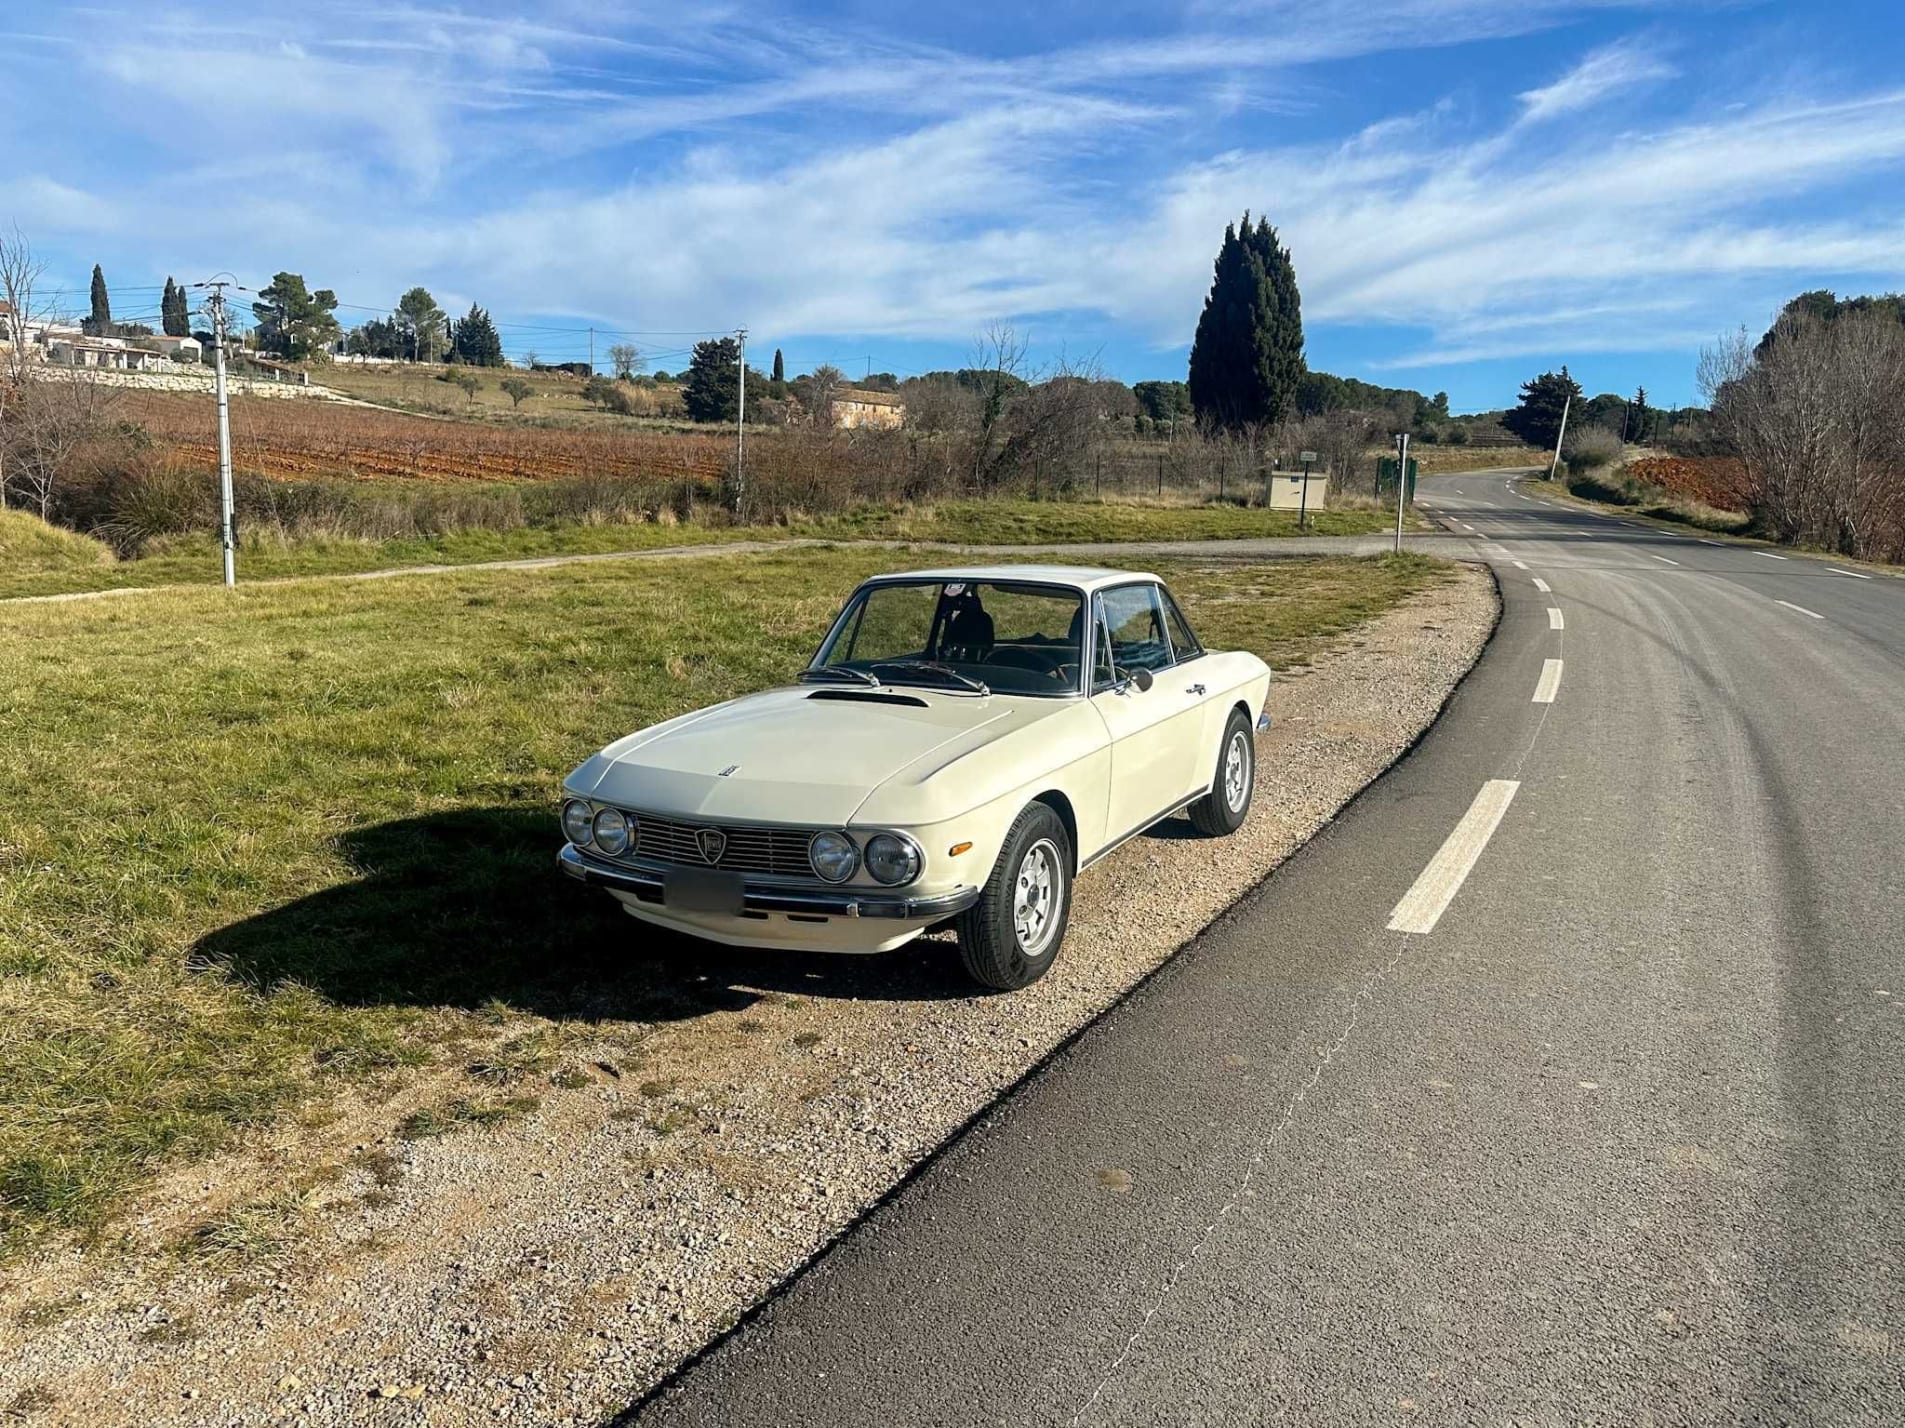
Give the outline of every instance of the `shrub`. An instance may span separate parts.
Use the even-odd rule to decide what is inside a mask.
[[[623,415],[629,415],[634,411],[634,405],[625,387],[607,378],[596,376],[589,379],[582,389],[582,397],[608,411]]]
[[[1617,462],[1623,451],[1623,444],[1618,435],[1604,428],[1586,425],[1567,437],[1563,446],[1563,457],[1571,474],[1579,475],[1605,468]]]

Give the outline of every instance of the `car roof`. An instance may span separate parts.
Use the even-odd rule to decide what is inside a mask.
[[[1056,584],[1088,593],[1107,586],[1136,581],[1161,582],[1157,576],[1147,572],[1094,567],[1026,564],[1013,565],[954,567],[887,573],[869,578],[865,583],[920,581]]]

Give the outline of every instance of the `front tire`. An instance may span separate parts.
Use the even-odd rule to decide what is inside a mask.
[[[1218,751],[1217,764],[1210,792],[1189,807],[1191,822],[1205,836],[1227,836],[1241,827],[1247,816],[1254,791],[1255,775],[1255,743],[1248,714],[1241,710],[1232,710]]]
[[[967,973],[987,988],[1004,991],[1021,989],[1042,977],[1054,962],[1068,925],[1073,861],[1071,840],[1061,819],[1047,804],[1033,802],[1015,821],[977,902],[957,918],[959,952]]]

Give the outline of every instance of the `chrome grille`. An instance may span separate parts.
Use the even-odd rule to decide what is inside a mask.
[[[714,867],[740,872],[812,879],[807,845],[816,830],[810,829],[718,824],[692,824],[631,811],[637,822],[637,837],[631,854],[650,860],[701,867],[710,866],[699,849],[696,833],[705,828],[716,828],[726,837],[726,845]]]

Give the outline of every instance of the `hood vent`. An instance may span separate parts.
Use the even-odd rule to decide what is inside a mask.
[[[853,702],[896,706],[925,708],[931,707],[924,700],[912,695],[850,689],[823,689],[809,693],[808,699],[818,701]]]

